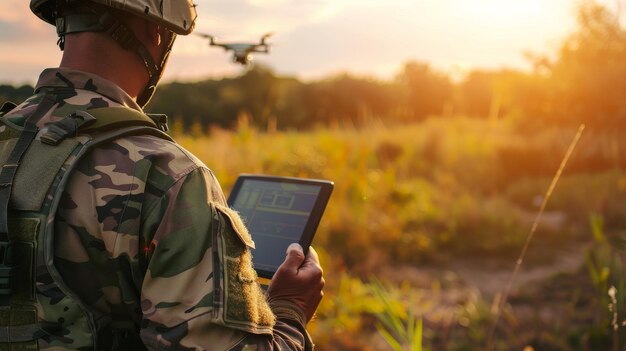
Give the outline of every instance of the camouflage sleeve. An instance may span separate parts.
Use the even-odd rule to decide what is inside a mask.
[[[149,208],[143,224],[143,234],[145,239],[146,271],[141,290],[141,307],[143,315],[141,337],[148,349],[185,350],[203,349],[218,350],[249,350],[251,345],[256,350],[302,350],[311,343],[305,328],[304,316],[296,307],[284,301],[272,302],[271,308],[257,282],[256,273],[252,267],[251,253],[254,243],[237,213],[224,206],[223,201],[216,201],[213,192],[215,180],[207,169],[199,167],[178,181]]]
[[[281,350],[313,350],[314,346],[310,337],[305,328],[306,323],[304,315],[298,308],[285,301],[274,301],[269,303],[276,316],[276,322],[272,339],[264,335],[247,334],[237,344],[228,350],[237,351],[256,350],[260,351]]]

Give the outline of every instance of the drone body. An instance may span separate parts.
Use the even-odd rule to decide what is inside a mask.
[[[272,35],[272,33],[268,33],[262,36],[259,43],[223,43],[217,42],[215,37],[207,34],[199,33],[199,35],[210,40],[209,44],[212,46],[222,47],[226,51],[233,51],[233,62],[243,65],[247,65],[253,58],[252,53],[269,53],[269,48],[270,44],[265,41]]]

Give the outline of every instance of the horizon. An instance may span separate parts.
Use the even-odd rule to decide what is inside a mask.
[[[469,3],[459,0],[434,1],[430,0],[315,0],[304,5],[288,0],[239,0],[226,3],[215,0],[197,0],[199,17],[195,32],[212,34],[225,41],[245,41],[256,42],[262,33],[275,32],[268,42],[273,44],[271,54],[254,54],[254,61],[270,68],[279,76],[292,76],[303,81],[313,81],[344,73],[381,79],[391,79],[407,61],[425,62],[437,70],[457,78],[472,70],[491,70],[510,69],[530,71],[532,66],[525,53],[552,56],[564,40],[576,27],[576,0],[554,0],[548,3],[542,0],[515,1],[479,0]],[[56,34],[53,27],[37,19],[30,11],[26,2],[19,0],[4,0],[0,6],[0,84],[34,84],[41,69],[58,65],[61,55],[56,45]],[[162,82],[192,82],[240,75],[245,69],[230,62],[230,55],[219,48],[210,48],[205,39],[193,35],[178,38]],[[616,6],[612,0],[598,1],[612,9]]]

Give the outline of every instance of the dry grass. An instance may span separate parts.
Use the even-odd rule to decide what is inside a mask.
[[[416,124],[387,126],[379,122],[360,129],[323,129],[307,132],[260,132],[242,123],[235,132],[212,128],[207,134],[197,130],[193,136],[175,133],[174,138],[211,168],[227,193],[239,173],[260,173],[277,175],[329,179],[335,181],[335,189],[313,244],[320,252],[328,283],[327,296],[319,309],[320,319],[310,327],[321,349],[346,350],[383,350],[386,344],[372,326],[377,305],[367,281],[392,267],[419,267],[425,264],[444,265],[458,260],[473,261],[489,257],[512,265],[529,230],[527,220],[536,210],[532,201],[544,191],[573,134],[573,130],[546,130],[535,136],[518,133],[510,120],[488,121],[457,117],[453,118],[435,118]],[[614,166],[619,160],[614,158],[601,164],[586,161],[606,158],[604,135],[592,135],[583,140],[580,154],[574,154],[572,172],[566,172],[547,210],[565,219],[553,227],[539,228],[540,242],[536,250],[544,250],[546,256],[565,243],[590,237],[587,222],[587,213],[592,211],[605,216],[608,232],[625,223],[626,207],[621,204],[626,191],[626,175]],[[448,291],[433,289],[443,281],[435,278],[429,287],[419,286],[413,281],[393,281],[399,288],[390,290],[403,309],[426,317],[424,335],[438,349],[473,349],[462,347],[485,341],[490,318],[490,302],[479,295],[450,302],[448,292],[469,290],[447,286]],[[510,314],[504,322],[507,329],[523,323]],[[447,312],[434,317],[430,310]],[[610,143],[613,156],[617,155],[614,143]],[[524,340],[516,340],[514,344],[525,346]]]

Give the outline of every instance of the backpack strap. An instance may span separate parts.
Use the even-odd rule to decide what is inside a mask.
[[[72,118],[78,119],[76,128],[72,127],[69,134],[64,135],[70,139],[76,134],[80,135],[78,139],[82,139],[83,135],[87,136],[87,141],[78,146],[72,155],[72,159],[57,176],[47,193],[47,201],[44,205],[48,212],[47,223],[53,223],[64,191],[71,175],[86,155],[95,147],[120,138],[136,135],[151,135],[169,141],[174,141],[165,132],[165,120],[164,116],[151,117],[138,111],[123,107],[111,107],[82,111]],[[54,254],[53,249],[55,240],[54,225],[47,225],[43,236],[43,260],[50,276],[61,291],[76,302],[86,315],[92,332],[93,344],[98,350],[125,350],[117,347],[122,344],[128,345],[127,350],[146,350],[139,338],[138,328],[132,321],[116,320],[85,304],[65,283],[54,265]],[[69,140],[61,141],[60,147]]]
[[[106,108],[99,108],[90,110],[87,112],[96,118],[96,122],[87,126],[86,128],[81,129],[81,132],[86,132],[101,131],[130,126],[148,126],[156,128],[163,131],[167,130],[165,115],[148,115],[133,109],[125,107],[108,107]]]
[[[41,141],[49,145],[56,145],[66,138],[75,136],[81,133],[91,134],[95,133],[99,133],[115,129],[132,127],[137,126],[145,126],[155,128],[163,131],[167,131],[167,117],[164,115],[148,115],[133,109],[125,107],[107,107],[101,108],[91,109],[87,111],[77,111],[66,117],[56,122],[47,125],[47,131],[41,135]]]
[[[33,141],[38,131],[36,124],[56,103],[53,95],[47,94],[33,113],[27,118],[23,130],[9,155],[0,172],[0,296],[6,297],[11,295],[12,288],[11,279],[13,267],[12,250],[11,240],[9,240],[8,219],[8,212],[10,199],[13,185],[18,168],[23,156]]]

